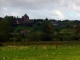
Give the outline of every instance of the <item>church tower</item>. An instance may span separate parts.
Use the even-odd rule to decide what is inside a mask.
[[[28,22],[29,21],[29,17],[26,13],[22,18],[23,18],[24,22]]]

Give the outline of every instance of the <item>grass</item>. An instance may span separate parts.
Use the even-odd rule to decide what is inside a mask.
[[[32,45],[28,46],[6,46],[0,47],[0,60],[3,60],[3,57],[7,57],[7,60],[79,60],[80,58],[80,49],[79,45],[73,45],[75,46],[69,45],[59,45],[56,49],[56,46],[54,45],[38,45],[40,46],[35,45]]]
[[[31,31],[32,29],[32,27],[20,26],[15,27],[15,30],[13,31],[17,32],[21,32],[21,31],[26,29]]]

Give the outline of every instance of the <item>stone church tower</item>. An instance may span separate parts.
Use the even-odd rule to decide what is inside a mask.
[[[24,16],[22,16],[23,21],[25,22],[29,22],[29,17],[26,13]]]
[[[27,14],[23,14],[25,15],[21,17],[23,18],[18,18],[18,15],[16,19],[16,24],[20,25],[18,24],[26,25],[30,23],[29,16]]]

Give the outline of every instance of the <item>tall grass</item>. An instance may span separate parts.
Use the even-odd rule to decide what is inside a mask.
[[[30,45],[32,46],[8,46],[0,47],[0,60],[3,60],[3,57],[6,57],[7,59],[8,60],[79,60],[80,58],[80,49],[79,45],[73,45],[75,46],[69,45],[62,45],[58,46],[57,50],[55,45],[50,46],[46,45],[38,45],[40,46],[34,45]]]

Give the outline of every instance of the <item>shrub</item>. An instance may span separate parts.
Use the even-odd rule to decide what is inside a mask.
[[[0,45],[1,46],[3,46],[1,42]]]
[[[51,41],[52,39],[52,35],[53,37],[52,33],[51,36],[49,33],[49,35],[45,33],[42,33],[41,36],[41,40],[44,41]]]

